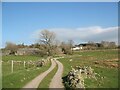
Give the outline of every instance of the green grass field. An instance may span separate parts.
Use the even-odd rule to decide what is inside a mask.
[[[118,71],[117,67],[113,67],[112,64],[116,64],[114,65],[117,66],[118,55],[118,51],[116,50],[101,50],[97,51],[86,51],[82,52],[81,50],[81,52],[75,51],[73,55],[69,55],[65,56],[65,58],[58,60],[63,63],[64,67],[63,77],[65,77],[71,69],[71,67],[80,66],[91,66],[94,70],[96,73],[100,74],[100,77],[104,77],[102,78],[104,79],[98,78],[98,80],[90,79],[86,79],[85,82],[85,86],[88,88],[117,88],[118,86]],[[99,63],[95,64],[96,60]],[[110,63],[109,61],[110,59]]]
[[[97,51],[76,51],[72,54],[74,55],[64,55],[65,58],[62,58],[58,60],[62,63],[63,63],[64,67],[63,78],[66,76],[71,69],[71,67],[80,66],[91,66],[94,70],[95,72],[99,74],[101,78],[98,77],[97,80],[93,79],[85,79],[85,87],[88,88],[117,88],[118,86],[118,68],[117,70],[118,64],[118,51],[116,50],[101,50]],[[26,61],[26,62],[30,60],[33,61],[41,60],[42,58],[43,57],[33,56],[3,56],[2,59],[3,60],[2,65],[2,74],[3,74],[2,78],[3,88],[20,88],[22,87],[28,82],[41,73],[47,70],[50,66],[51,65],[49,61],[45,66],[38,68],[31,66],[31,67],[26,69],[26,68],[23,67],[23,63],[19,64],[15,64],[14,68],[14,72],[12,74],[11,69],[11,60],[20,61]],[[57,70],[57,67],[55,67],[55,69],[46,76],[48,77],[45,77],[39,87],[40,88],[46,88],[48,87],[51,80]]]
[[[49,85],[53,77],[57,71],[58,67],[57,65],[50,73],[46,76],[40,84],[38,88],[38,90],[40,90],[40,88],[49,88]]]
[[[41,57],[35,56],[3,56],[2,61],[3,59],[2,68],[2,74],[3,74],[2,78],[2,82],[3,88],[20,88],[22,87],[28,82],[34,78],[41,73],[45,71],[50,67],[51,63],[49,62],[44,66],[43,67],[39,67],[39,68],[31,66],[31,67],[26,69],[26,68],[23,67],[23,63],[21,64],[17,63],[19,64],[15,63],[14,66],[14,70],[15,71],[11,72],[11,60],[22,61],[27,61],[31,60],[32,61],[36,61],[41,59]]]

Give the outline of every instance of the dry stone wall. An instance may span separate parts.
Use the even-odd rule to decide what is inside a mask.
[[[92,68],[87,66],[85,67],[75,66],[77,67],[73,68],[72,69],[68,74],[66,78],[66,81],[64,83],[70,88],[85,88],[84,80],[87,78],[92,78],[96,79],[95,74],[96,76],[97,72],[96,74]]]

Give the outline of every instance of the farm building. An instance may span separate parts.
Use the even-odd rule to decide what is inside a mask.
[[[83,43],[85,44],[74,45],[76,46],[72,47],[72,50],[93,50],[99,47],[101,47],[101,44],[99,43],[89,44],[91,43]]]
[[[39,52],[40,50],[37,48],[21,48],[17,50],[15,54],[16,55],[31,55],[32,54],[33,55]]]
[[[77,46],[81,47],[82,50],[94,50],[101,46],[101,44],[99,43],[89,44],[91,43],[86,43],[84,44],[80,44]]]
[[[73,49],[72,50],[76,51],[82,49],[80,47],[76,46],[71,48]]]

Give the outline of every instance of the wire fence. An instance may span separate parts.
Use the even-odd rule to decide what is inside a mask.
[[[25,61],[20,61],[16,60],[18,61],[15,60],[3,61],[2,62],[2,72],[3,74],[7,74],[12,73],[17,71],[31,68],[40,67],[44,66],[50,59],[40,59],[42,60],[33,61],[31,60],[27,61],[29,60]]]

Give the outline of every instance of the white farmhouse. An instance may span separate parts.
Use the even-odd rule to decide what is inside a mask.
[[[78,47],[73,47],[72,50],[77,51],[75,50],[80,50],[82,48]]]

